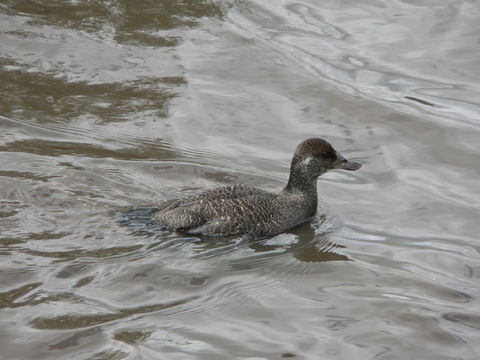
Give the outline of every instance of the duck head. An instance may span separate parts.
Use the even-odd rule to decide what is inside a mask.
[[[320,138],[310,138],[300,143],[296,149],[292,160],[290,172],[289,186],[301,185],[302,183],[315,181],[319,176],[332,169],[340,169],[352,171],[358,170],[362,165],[357,162],[349,161],[340,154],[326,141]]]

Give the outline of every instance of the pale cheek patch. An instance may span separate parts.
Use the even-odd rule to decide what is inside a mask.
[[[308,157],[306,158],[302,161],[303,166],[304,165],[309,165],[314,159],[312,157]]]

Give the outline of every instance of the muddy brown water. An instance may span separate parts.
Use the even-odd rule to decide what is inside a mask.
[[[313,1],[108,0],[3,0],[0,11],[0,359],[284,359],[480,359],[480,245],[479,241],[480,165],[480,63],[478,53],[480,5],[475,1]],[[237,238],[210,240],[163,233],[142,225],[124,226],[117,221],[123,209],[154,207],[160,202],[226,184],[245,183],[276,191],[285,184],[292,152],[297,143],[310,136],[323,136],[347,157],[364,163],[358,172],[333,171],[319,178],[320,215],[312,222],[272,238],[248,243]]]

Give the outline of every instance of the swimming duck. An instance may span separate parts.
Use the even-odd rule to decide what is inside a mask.
[[[289,180],[286,186],[277,194],[254,187],[243,185],[237,185],[222,187],[206,191],[197,195],[178,200],[163,207],[152,218],[164,226],[167,230],[206,236],[248,235],[254,238],[260,238],[269,237],[283,232],[295,226],[308,221],[317,213],[317,189],[316,182],[318,177],[331,169],[340,169],[352,171],[359,169],[362,164],[347,160],[341,155],[326,141],[320,138],[310,138],[302,142],[297,146],[291,163]]]

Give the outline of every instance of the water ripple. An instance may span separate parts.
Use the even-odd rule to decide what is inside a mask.
[[[32,320],[31,324],[34,328],[41,329],[57,329],[62,330],[89,327],[96,325],[103,324],[122,319],[133,317],[137,315],[160,312],[168,309],[186,304],[197,298],[195,297],[191,297],[187,299],[178,300],[167,303],[142,306],[134,308],[120,309],[115,312],[108,314],[76,315],[67,315],[52,317],[38,317]]]

